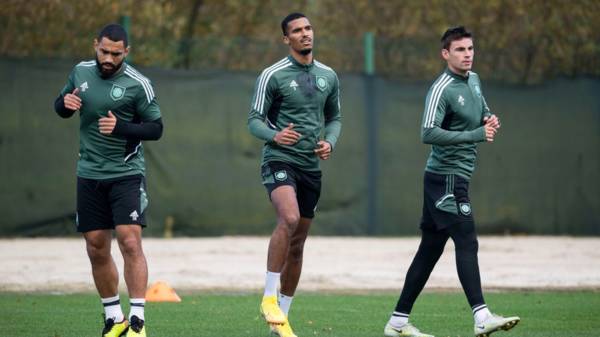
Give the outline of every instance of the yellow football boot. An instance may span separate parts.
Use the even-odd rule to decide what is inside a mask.
[[[127,320],[123,319],[123,321],[118,323],[115,323],[113,319],[109,319],[105,321],[105,326],[102,332],[102,337],[118,337],[128,328],[128,324]]]
[[[131,317],[130,325],[126,335],[124,336],[129,337],[146,337],[145,327],[144,324],[144,320],[139,319],[139,318],[135,315]]]
[[[261,303],[260,311],[265,320],[270,324],[283,324],[287,322],[286,317],[280,308],[278,304],[277,295],[271,296],[264,296]]]
[[[281,337],[298,337],[294,333],[288,321],[287,321],[283,324],[270,324],[271,332],[273,335]]]

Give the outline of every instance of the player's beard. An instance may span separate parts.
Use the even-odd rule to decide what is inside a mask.
[[[312,52],[312,48],[305,48],[307,49],[302,49],[300,50],[300,54],[305,56],[308,55]]]
[[[110,77],[120,69],[124,61],[125,60],[122,61],[118,64],[114,65],[114,67],[108,70],[104,69],[101,64],[97,57],[96,58],[96,65],[102,75],[102,78],[106,78]],[[103,64],[108,64],[113,65],[112,63],[107,62]]]

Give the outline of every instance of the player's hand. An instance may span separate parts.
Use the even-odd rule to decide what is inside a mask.
[[[82,105],[82,101],[80,97],[77,96],[78,92],[79,92],[79,88],[75,88],[72,93],[64,95],[64,104],[67,109],[76,111],[80,109]]]
[[[329,142],[321,140],[317,143],[317,147],[314,151],[319,157],[322,160],[328,160],[331,154],[331,145]]]
[[[484,125],[486,136],[486,140],[489,142],[493,142],[496,134],[497,134],[499,127],[500,129],[500,124],[499,120],[496,115],[492,115],[490,116],[486,116],[484,119],[485,125]]]
[[[280,145],[292,145],[296,143],[297,143],[301,136],[301,134],[293,130],[294,125],[293,123],[289,123],[289,125],[274,136],[273,141]]]
[[[493,142],[496,134],[498,130],[489,124],[487,122],[484,126],[486,138],[486,141],[491,142]]]
[[[495,115],[490,115],[492,116],[485,116],[483,120],[485,124],[489,124],[496,129],[499,129],[501,125],[500,122],[499,118]]]
[[[117,122],[117,118],[109,109],[107,117],[103,117],[98,120],[99,129],[100,133],[105,134],[103,135],[108,135],[112,134]]]

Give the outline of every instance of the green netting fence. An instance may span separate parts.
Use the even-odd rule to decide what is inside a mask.
[[[536,86],[507,85],[486,82],[486,74],[481,73],[487,101],[502,120],[502,131],[494,143],[480,145],[477,167],[471,186],[472,203],[479,233],[510,233],[600,235],[600,80],[591,78],[559,79]],[[273,229],[274,213],[260,181],[259,168],[261,143],[246,132],[246,120],[254,83],[257,73],[185,71],[141,68],[142,72],[153,81],[163,113],[165,132],[161,141],[145,143],[150,198],[148,235],[162,236],[168,223],[175,235],[199,236],[212,235],[267,234]],[[422,201],[422,174],[429,148],[420,142],[419,130],[425,94],[431,82],[402,81],[376,77],[370,81],[359,75],[341,72],[340,77],[342,89],[343,133],[332,159],[323,164],[324,180],[322,197],[311,233],[326,235],[365,235],[368,227],[367,201],[368,181],[367,111],[376,114],[377,166],[375,191],[377,218],[372,233],[376,235],[413,235],[417,233]],[[21,60],[2,58],[0,62],[0,159],[0,236],[70,235],[74,233],[75,187],[75,168],[78,150],[78,116],[64,121],[53,112],[53,102],[74,63],[62,60]],[[366,107],[366,83],[372,83],[373,106]]]

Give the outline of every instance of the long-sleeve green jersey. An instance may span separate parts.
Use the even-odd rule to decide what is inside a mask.
[[[319,159],[314,151],[324,129],[324,138],[334,149],[341,130],[341,121],[339,87],[339,81],[335,72],[329,67],[317,61],[307,65],[297,62],[292,56],[288,56],[264,70],[257,79],[248,120],[248,126],[251,134],[265,141],[262,162],[279,161],[290,163],[304,170],[319,171]],[[273,139],[278,132],[287,127],[291,123],[295,124],[293,129],[301,134],[299,141],[292,145],[278,145]]]
[[[471,178],[474,168],[477,154],[476,143],[486,141],[486,137],[483,120],[484,116],[491,114],[482,93],[480,80],[477,74],[469,71],[465,78],[446,69],[436,80],[429,90],[426,100],[422,123],[422,141],[433,146],[426,165],[426,171],[441,174],[457,174],[467,179]]]
[[[80,119],[80,143],[79,158],[77,166],[77,175],[84,178],[95,179],[105,179],[135,174],[145,174],[145,166],[142,142],[137,139],[129,139],[113,135],[106,135],[99,133],[98,120],[102,117],[106,117],[109,110],[116,116],[118,120],[133,123],[142,123],[156,120],[162,117],[152,85],[149,80],[130,65],[125,62],[116,73],[106,79],[102,77],[95,60],[81,62],[74,67],[65,86],[61,92],[62,97],[78,88],[78,95],[82,101],[82,105],[79,111]]]

